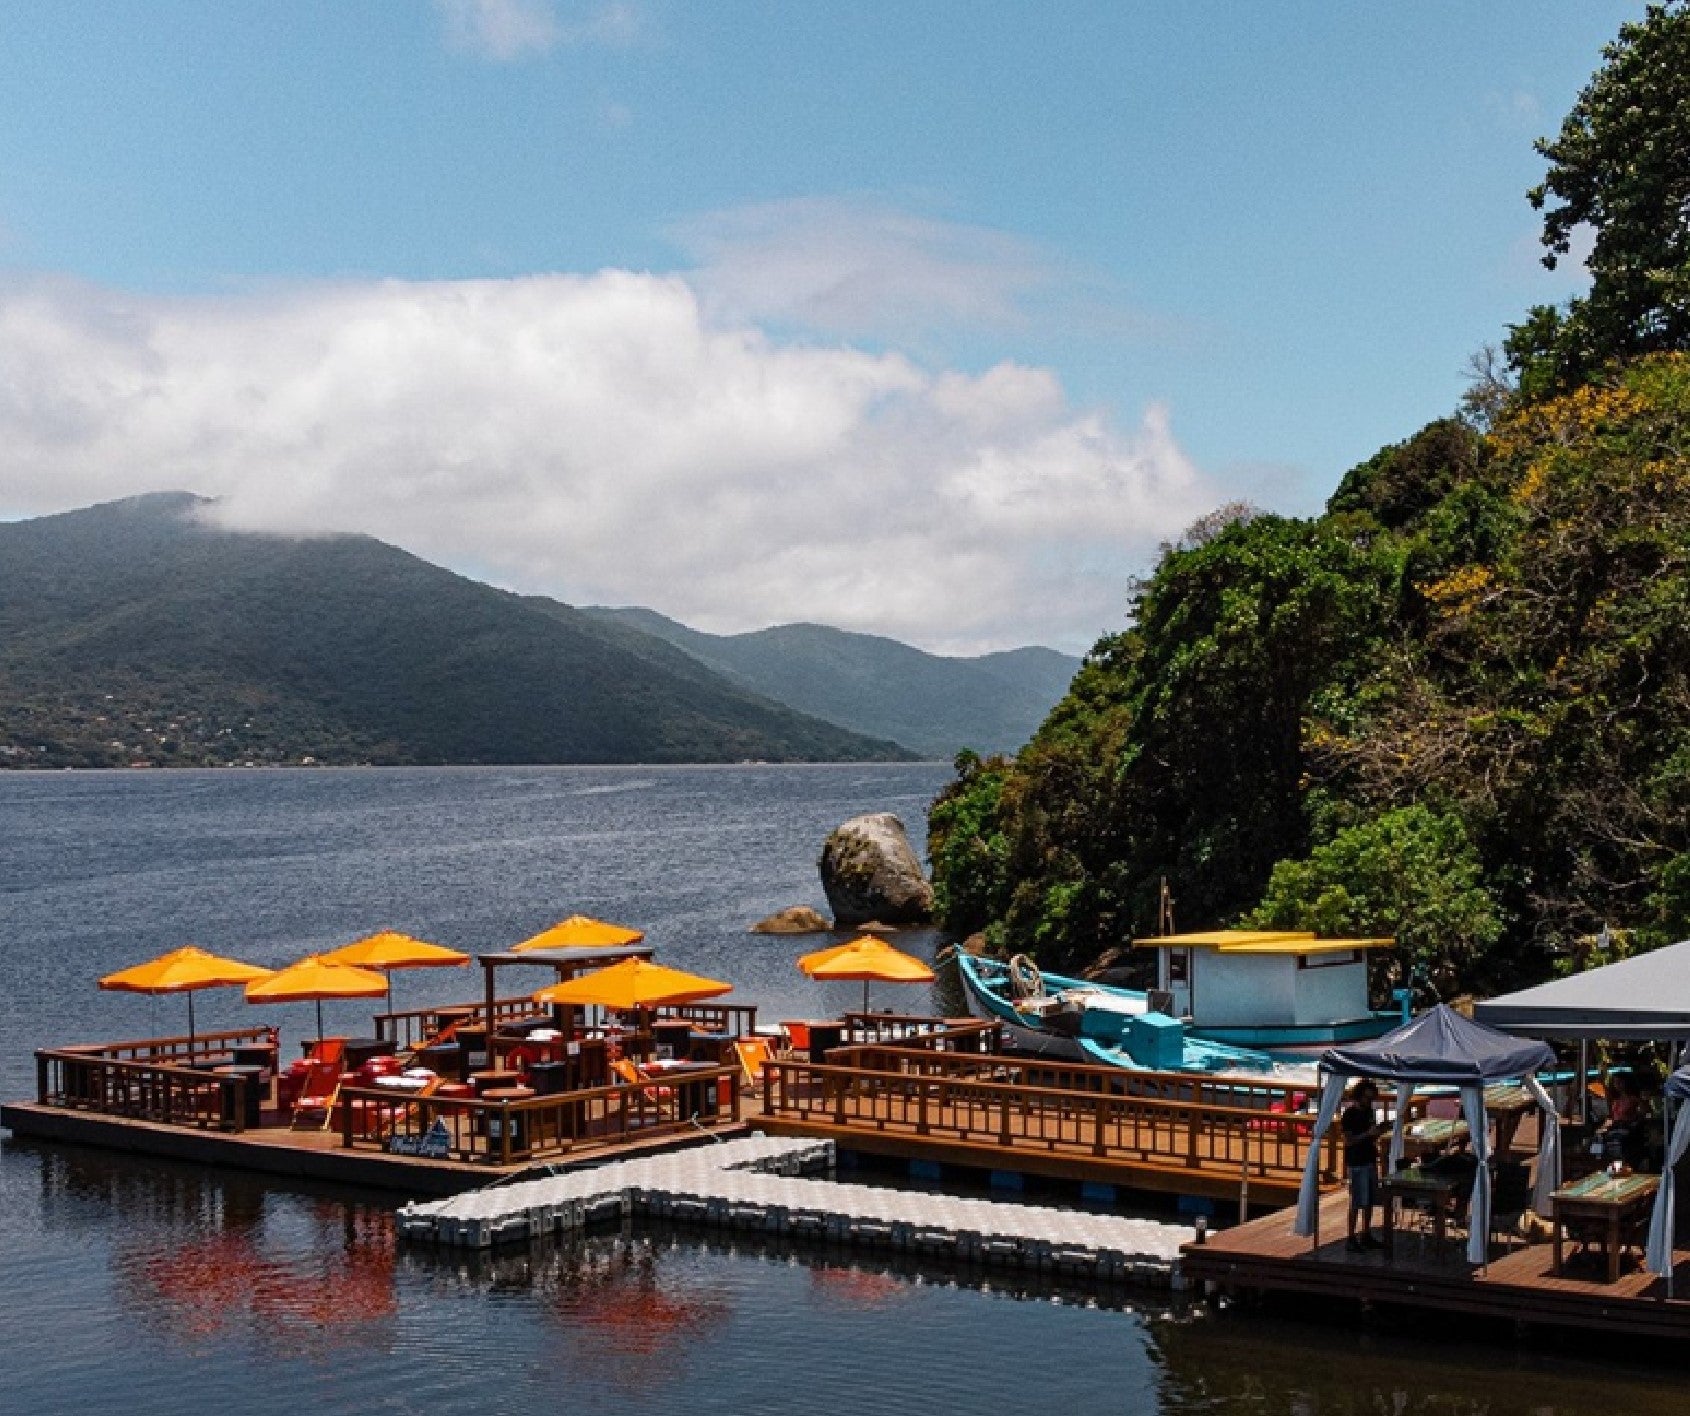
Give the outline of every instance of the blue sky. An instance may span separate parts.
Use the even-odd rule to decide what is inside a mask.
[[[711,629],[812,617],[958,651],[1037,639],[1075,649],[1120,621],[1127,579],[1199,511],[1234,496],[1295,514],[1314,510],[1347,467],[1455,405],[1467,357],[1531,305],[1575,292],[1577,273],[1542,271],[1525,190],[1542,175],[1531,140],[1554,130],[1633,4],[973,4],[478,0],[252,4],[68,0],[0,4],[0,377],[0,514],[35,514],[158,486],[218,494],[237,525],[367,531],[496,582],[573,599],[644,602]]]

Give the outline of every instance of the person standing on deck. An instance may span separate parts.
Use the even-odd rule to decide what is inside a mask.
[[[1347,1251],[1354,1252],[1383,1248],[1383,1243],[1371,1232],[1372,1212],[1379,1199],[1378,1141],[1385,1128],[1374,1110],[1379,1091],[1373,1080],[1364,1078],[1355,1085],[1340,1120],[1344,1143],[1344,1162],[1348,1178],[1350,1199],[1347,1216]],[[1361,1231],[1358,1237],[1358,1217]]]

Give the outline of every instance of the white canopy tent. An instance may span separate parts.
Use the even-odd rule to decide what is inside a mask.
[[[1646,1264],[1649,1271],[1667,1278],[1667,1292],[1671,1295],[1675,1262],[1675,1169],[1690,1150],[1690,1103],[1690,1068],[1682,1067],[1669,1076],[1663,1087],[1663,1093],[1669,1104],[1676,1107],[1676,1116],[1669,1136],[1666,1156],[1652,1214],[1646,1249]]]
[[[1347,1078],[1369,1077],[1394,1083],[1397,1098],[1389,1161],[1393,1169],[1401,1158],[1406,1120],[1415,1086],[1458,1087],[1477,1163],[1470,1208],[1468,1260],[1479,1266],[1488,1260],[1491,1190],[1488,1131],[1483,1092],[1486,1084],[1519,1078],[1545,1114],[1536,1185],[1536,1203],[1543,1213],[1560,1180],[1559,1127],[1555,1105],[1534,1074],[1555,1064],[1554,1054],[1545,1044],[1513,1037],[1467,1018],[1442,1004],[1379,1039],[1326,1052],[1319,1063],[1325,1082],[1307,1156],[1293,1233],[1318,1240],[1320,1144],[1338,1111]]]

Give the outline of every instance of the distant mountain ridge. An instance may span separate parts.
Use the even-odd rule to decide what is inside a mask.
[[[802,622],[734,635],[713,635],[692,629],[647,608],[591,606],[579,613],[666,641],[740,685],[804,712],[871,736],[892,739],[927,757],[949,758],[964,746],[985,753],[1018,751],[1067,690],[1081,661],[1054,650],[1034,646],[963,659],[933,655],[895,640]]]
[[[198,519],[204,500],[185,493],[160,493],[28,521],[0,524],[0,766],[193,765],[237,762],[528,763],[897,760],[913,755],[894,742],[858,735],[749,691],[669,645],[627,632],[550,601],[545,606],[467,579],[361,535],[294,538],[219,530]]]

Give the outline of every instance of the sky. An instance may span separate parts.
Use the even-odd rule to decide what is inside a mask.
[[[582,604],[643,604],[716,633],[809,619],[961,654],[1037,642],[1076,652],[1125,623],[1131,580],[1202,513],[1234,499],[1293,516],[1315,514],[1347,468],[1457,406],[1468,358],[1534,305],[1578,293],[1581,269],[1544,270],[1527,189],[1543,176],[1532,140],[1554,132],[1621,23],[1644,7],[1601,0],[1238,3],[651,0],[0,0],[0,517],[35,516],[156,489],[212,495],[227,525],[292,534],[364,532],[496,585]]]

